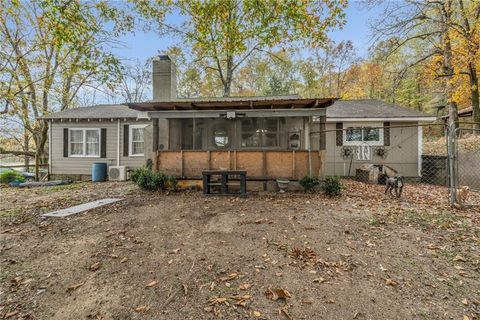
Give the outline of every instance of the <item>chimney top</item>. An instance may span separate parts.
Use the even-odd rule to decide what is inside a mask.
[[[153,58],[155,59],[152,59],[158,61],[161,60],[170,60],[171,62],[171,57],[170,59],[169,55],[159,55]]]

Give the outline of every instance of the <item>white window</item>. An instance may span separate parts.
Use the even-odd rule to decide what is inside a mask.
[[[93,129],[69,129],[69,155],[72,157],[100,157],[100,129],[95,128]]]
[[[130,156],[144,156],[145,149],[144,136],[144,129],[147,125],[131,125],[129,128],[129,139],[130,143],[129,148],[130,152]]]
[[[351,124],[345,123],[346,129],[343,133],[343,144],[347,146],[350,145],[365,145],[376,146],[383,145],[383,132],[382,123],[372,123],[367,126],[360,126],[357,124]]]

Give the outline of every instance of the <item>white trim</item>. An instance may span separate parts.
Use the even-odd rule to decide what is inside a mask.
[[[378,121],[403,122],[430,121],[435,121],[438,119],[435,117],[412,117],[408,118],[404,117],[390,117],[392,118],[385,117],[381,117],[377,118],[373,117],[367,118],[341,118],[329,117],[327,116],[326,122],[371,122]]]
[[[101,156],[101,128],[68,128],[68,157],[71,158],[100,158]],[[99,143],[99,154],[97,155],[86,155],[86,131],[88,130],[92,131],[94,130],[98,131]],[[79,130],[83,131],[83,144],[82,151],[83,151],[82,155],[72,155],[71,152],[71,131],[81,131]]]
[[[343,138],[343,145],[346,146],[383,146],[384,144],[384,134],[383,123],[374,123],[367,125],[358,125],[354,123],[344,123]],[[363,129],[367,128],[377,128],[379,131],[379,141],[347,141],[346,136],[348,127],[349,128],[351,128],[362,129],[362,138],[363,136]]]
[[[418,175],[420,178],[421,174],[422,164],[423,144],[423,127],[419,126],[421,127],[418,127]]]
[[[132,132],[133,129],[145,129],[148,125],[146,124],[142,124],[144,125],[129,125],[129,157],[144,157],[145,155],[144,153],[140,154],[134,154],[132,153],[133,149],[133,145]],[[144,151],[145,149],[145,131],[143,136],[144,140]]]

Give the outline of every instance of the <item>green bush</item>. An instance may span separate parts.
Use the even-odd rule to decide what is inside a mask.
[[[25,178],[22,175],[22,174],[17,171],[13,170],[5,170],[0,173],[0,183],[5,184],[7,184],[14,181],[23,182],[25,182]]]
[[[145,167],[141,167],[132,171],[130,175],[130,179],[142,189],[150,191],[161,190],[176,190],[177,186],[177,181],[174,177],[166,175],[160,172],[155,172]]]
[[[330,177],[326,177],[323,185],[322,188],[326,195],[331,197],[336,196],[340,196],[341,194],[342,187],[338,176],[332,176]]]
[[[305,192],[313,192],[316,186],[318,186],[320,182],[318,178],[313,176],[304,176],[299,182],[299,183],[303,188]]]

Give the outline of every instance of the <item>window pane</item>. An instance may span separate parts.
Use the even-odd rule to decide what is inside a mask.
[[[142,128],[132,128],[132,141],[137,141],[142,142],[144,141],[143,134],[144,129]]]
[[[360,128],[351,128],[351,127],[346,130],[346,141],[362,141],[362,129]]]
[[[83,155],[83,142],[80,143],[72,142],[70,148],[70,154],[73,155]]]
[[[276,119],[265,119],[265,124],[264,129],[265,129],[271,132],[276,132],[277,130],[277,126],[278,120]]]
[[[89,156],[98,156],[100,147],[99,145],[100,139],[98,130],[86,130],[86,155]]]
[[[260,147],[260,136],[258,132],[254,133],[247,133],[242,134],[241,146],[244,147]]]
[[[70,130],[70,141],[73,142],[83,143],[83,130]]]
[[[377,128],[365,128],[364,131],[364,141],[380,141],[380,130]]]
[[[242,132],[253,132],[257,130],[258,129],[257,120],[258,119],[245,119],[247,120],[242,120],[241,124],[241,128]]]
[[[137,155],[144,154],[144,142],[133,142],[132,145],[132,154]]]

